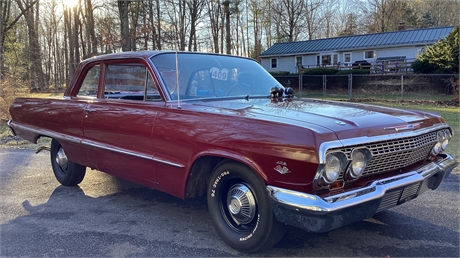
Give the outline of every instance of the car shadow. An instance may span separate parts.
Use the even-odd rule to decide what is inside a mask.
[[[20,204],[27,214],[16,218],[2,225],[0,232],[3,241],[0,256],[129,256],[139,257],[166,256],[245,256],[268,257],[307,256],[312,257],[349,256],[407,256],[459,257],[459,232],[436,222],[436,209],[424,211],[433,220],[428,220],[405,211],[406,205],[417,212],[417,202],[426,202],[418,199],[396,208],[376,214],[373,218],[365,220],[325,233],[311,233],[297,228],[289,227],[283,239],[269,251],[252,254],[243,254],[228,247],[218,236],[211,223],[205,198],[183,200],[164,193],[104,174],[97,174],[98,182],[85,179],[81,186],[71,187],[59,186],[53,189],[48,201],[34,206],[27,199]],[[458,196],[452,186],[442,186],[437,191],[451,191]],[[458,182],[458,175],[454,175],[448,182]],[[88,195],[85,191],[101,193],[95,197]],[[35,244],[40,239],[40,245]],[[56,247],[51,249],[48,245]]]

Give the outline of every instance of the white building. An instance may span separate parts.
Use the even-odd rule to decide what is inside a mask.
[[[305,68],[318,67],[339,66],[351,66],[352,62],[364,60],[370,63],[386,60],[397,61],[413,61],[423,48],[445,38],[453,31],[454,27],[450,26],[448,27],[443,27],[409,30],[350,36],[294,42],[276,43],[261,54],[261,64],[268,72],[281,71],[287,71],[291,73],[297,73],[299,65]]]

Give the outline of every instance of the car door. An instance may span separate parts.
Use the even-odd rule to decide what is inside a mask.
[[[101,74],[103,78],[100,82],[98,98],[88,102],[84,110],[83,129],[85,139],[84,142],[89,160],[96,165],[97,169],[106,172],[140,183],[144,181],[157,182],[152,155],[152,131],[159,106],[165,106],[149,71],[143,63],[137,62],[129,62],[121,64],[113,63],[104,64],[104,68]]]

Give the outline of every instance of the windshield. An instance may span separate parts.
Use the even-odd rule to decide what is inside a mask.
[[[177,56],[178,62],[178,73],[176,73],[176,53],[166,53],[154,56],[151,60],[155,66],[171,99],[176,100],[179,94],[181,99],[210,98],[224,97],[269,96],[271,88],[279,84],[267,71],[256,62],[250,59],[228,56],[211,54],[178,52]],[[176,86],[177,74],[179,77],[179,87]]]

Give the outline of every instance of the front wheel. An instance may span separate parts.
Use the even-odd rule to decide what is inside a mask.
[[[62,185],[67,186],[74,186],[80,183],[83,179],[86,171],[86,167],[68,160],[64,150],[59,142],[53,139],[51,143],[51,163],[55,177]]]
[[[265,184],[258,175],[244,165],[232,162],[226,162],[217,166],[211,176],[208,188],[207,201],[211,219],[220,237],[230,246],[240,251],[247,252],[254,252],[264,250],[269,248],[276,244],[283,236],[286,228],[279,222],[275,218],[272,210]]]

